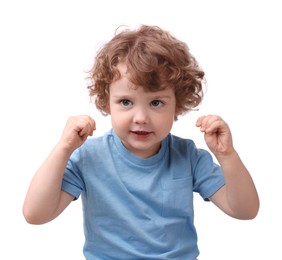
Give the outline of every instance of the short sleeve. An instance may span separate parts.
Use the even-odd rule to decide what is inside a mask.
[[[204,200],[208,200],[213,194],[225,184],[225,182],[221,166],[214,162],[213,158],[209,152],[203,149],[197,149],[197,157],[196,164],[194,170],[194,191],[199,193]]]
[[[68,161],[67,164],[63,178],[62,186],[62,190],[69,193],[75,197],[75,199],[78,199],[81,193],[84,189],[84,183],[81,176],[81,164],[82,162],[79,150],[75,150]]]

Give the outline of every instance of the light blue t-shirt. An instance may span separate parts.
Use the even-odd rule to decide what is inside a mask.
[[[157,154],[149,158],[143,159],[129,152],[123,145],[112,129],[103,136],[89,139],[80,147],[74,151],[68,162],[63,180],[62,189],[77,198],[81,195],[83,207],[85,241],[84,254],[87,260],[128,259],[134,260],[141,259],[173,259],[186,260],[195,259],[199,254],[197,243],[197,235],[194,225],[193,192],[197,192],[206,200],[224,185],[224,178],[220,166],[214,163],[212,157],[208,151],[196,148],[193,140],[185,139],[169,134],[162,142],[160,150]]]

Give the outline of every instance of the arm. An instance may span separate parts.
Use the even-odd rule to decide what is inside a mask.
[[[213,115],[203,116],[198,119],[196,124],[204,134],[205,140],[210,150],[216,157],[222,168],[226,184],[215,193],[210,199],[211,201],[227,214],[235,218],[242,219],[252,219],[256,217],[259,209],[259,198],[253,181],[250,174],[237,153],[233,146],[232,137],[229,127],[219,116]]]
[[[31,182],[27,192],[23,207],[23,214],[27,222],[33,224],[42,224],[50,221],[57,217],[69,204],[74,198],[73,196],[61,190],[62,181],[67,162],[70,156],[75,149],[82,145],[89,135],[91,135],[95,129],[95,123],[93,119],[87,116],[78,116],[76,117],[72,117],[68,120],[59,143],[56,145],[40,168],[38,169]]]

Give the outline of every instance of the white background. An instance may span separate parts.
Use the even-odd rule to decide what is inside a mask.
[[[197,116],[208,113],[221,115],[229,124],[233,132],[234,144],[251,173],[256,184],[260,196],[261,206],[259,214],[255,220],[243,221],[233,219],[225,215],[210,203],[204,202],[195,194],[195,222],[199,234],[200,260],[282,259],[281,244],[282,220],[280,195],[281,187],[281,74],[282,46],[281,33],[282,15],[279,1],[156,1],[152,0],[134,1],[90,1],[58,0],[40,1],[0,0],[0,106],[1,168],[0,259],[49,259],[83,259],[82,251],[83,239],[81,205],[80,201],[72,203],[60,217],[46,225],[36,226],[27,224],[22,215],[21,210],[26,190],[33,175],[60,137],[65,122],[68,116],[87,113],[97,120],[97,136],[110,128],[109,117],[103,118],[89,101],[85,78],[99,46],[112,37],[116,28],[122,24],[135,28],[141,24],[157,25],[172,32],[176,37],[186,42],[205,71],[208,84],[206,96],[199,110],[183,117],[176,122],[172,132],[181,136],[194,139],[198,146],[205,148],[202,134],[194,127]]]

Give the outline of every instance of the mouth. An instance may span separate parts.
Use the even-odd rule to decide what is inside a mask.
[[[144,131],[131,131],[131,133],[135,135],[137,137],[144,138],[149,136],[152,132]]]

